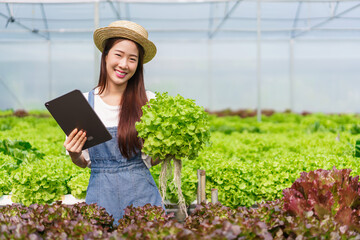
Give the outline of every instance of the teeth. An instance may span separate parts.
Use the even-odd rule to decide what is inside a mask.
[[[124,76],[126,73],[121,72],[117,71],[116,71],[119,75]]]

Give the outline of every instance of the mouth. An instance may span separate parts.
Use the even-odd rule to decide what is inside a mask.
[[[116,70],[115,71],[116,76],[120,78],[124,78],[125,77],[127,73],[122,71]]]

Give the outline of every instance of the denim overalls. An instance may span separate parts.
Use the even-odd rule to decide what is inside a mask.
[[[124,209],[131,204],[135,207],[144,205],[148,203],[155,205],[164,207],[162,201],[159,191],[149,170],[146,166],[141,157],[141,152],[130,159],[126,159],[121,154],[117,142],[117,126],[107,128],[113,138],[107,142],[88,148],[91,162],[91,174],[87,190],[86,201],[87,204],[96,203],[106,209],[108,213],[114,217],[114,224],[117,224],[119,219],[123,217]],[[90,105],[94,108],[94,89],[89,94],[88,100]]]

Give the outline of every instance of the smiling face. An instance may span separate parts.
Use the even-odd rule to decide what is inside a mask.
[[[128,80],[133,76],[136,71],[138,65],[139,59],[139,51],[135,43],[131,40],[121,39],[122,40],[117,40],[108,53],[105,59],[106,63],[106,67],[107,75],[106,79],[108,86],[126,87]]]

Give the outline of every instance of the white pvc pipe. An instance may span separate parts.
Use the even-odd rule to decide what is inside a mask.
[[[52,65],[51,48],[51,40],[47,40],[48,52],[48,73],[49,89],[49,99],[52,99],[53,95],[53,91],[52,74]]]
[[[257,76],[257,118],[258,122],[261,122],[261,0],[257,0]]]
[[[97,85],[99,77],[99,71],[100,63],[99,59],[100,55],[99,51],[95,45],[94,43],[93,47],[94,45],[94,84]],[[94,5],[94,27],[95,29],[99,28],[99,2],[95,2]]]
[[[213,75],[212,66],[212,41],[210,38],[208,41],[207,47],[208,45],[208,52],[207,50],[208,56],[207,55],[208,61],[208,78],[206,82],[208,90],[208,109],[212,111],[213,105],[213,80],[212,73]]]
[[[293,51],[294,39],[290,39],[289,50],[289,59],[290,57],[289,66],[289,95],[290,105],[290,109],[293,113],[294,109],[294,81],[293,77],[294,65],[294,56]]]

